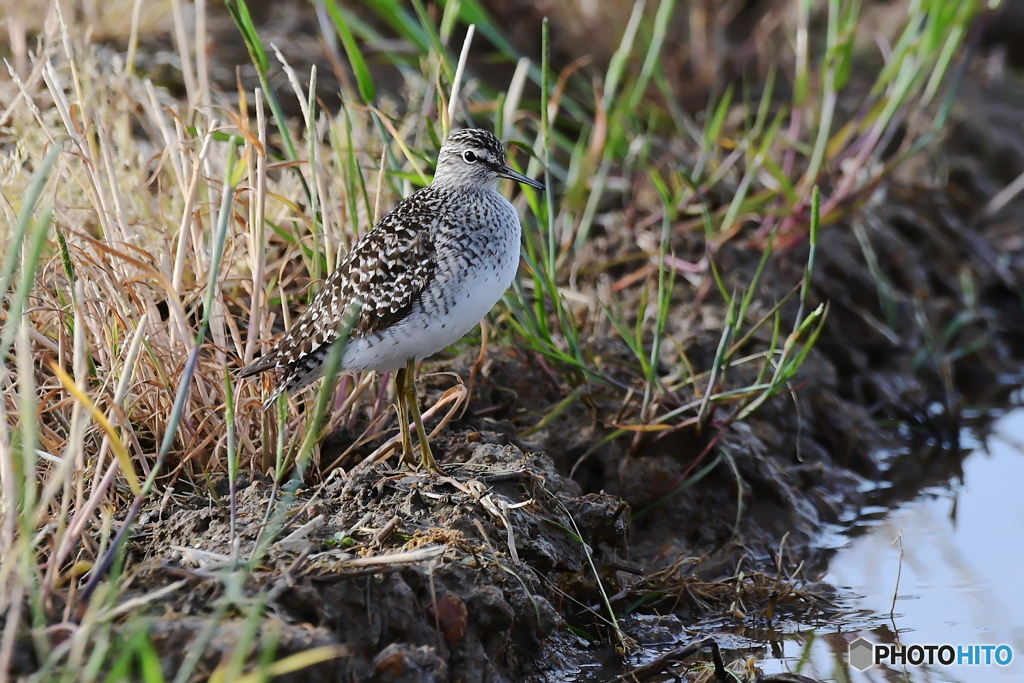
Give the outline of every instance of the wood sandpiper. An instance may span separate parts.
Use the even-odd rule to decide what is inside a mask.
[[[504,148],[495,136],[481,129],[465,129],[452,132],[440,150],[433,182],[405,199],[359,240],[305,310],[266,353],[239,371],[240,378],[275,369],[284,373],[263,407],[270,406],[282,392],[298,390],[319,378],[333,342],[349,329],[341,359],[342,371],[397,371],[395,380],[402,445],[402,462],[410,465],[414,456],[408,418],[413,418],[421,448],[421,466],[436,471],[417,401],[414,380],[415,363],[445,348],[473,329],[511,286],[520,260],[521,226],[516,208],[496,189],[498,179],[507,178],[544,191],[544,185],[506,166]]]

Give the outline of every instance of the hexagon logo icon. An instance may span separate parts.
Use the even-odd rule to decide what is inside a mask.
[[[874,657],[873,656],[874,648],[871,642],[862,637],[849,644],[849,661],[852,666],[859,671],[863,671],[872,666]]]

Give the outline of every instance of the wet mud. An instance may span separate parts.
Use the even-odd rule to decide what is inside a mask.
[[[345,655],[287,680],[521,680],[564,671],[577,639],[565,627],[573,614],[598,602],[597,578],[612,576],[628,555],[629,507],[609,494],[582,493],[577,484],[560,476],[547,456],[524,451],[497,433],[452,434],[442,474],[360,467],[317,486],[276,493],[283,529],[242,588],[247,595],[255,588],[269,589],[268,616],[259,627],[264,641],[274,638],[278,656],[325,644],[343,644]],[[159,600],[168,613],[158,621],[157,640],[180,657],[166,662],[171,671],[180,666],[188,650],[170,646],[189,642],[205,627],[204,606],[231,588],[217,571],[237,558],[251,558],[267,525],[263,522],[275,490],[271,483],[253,479],[238,489],[237,522],[239,544],[233,548],[229,509],[201,491],[173,497],[162,509],[149,512],[130,551],[138,568],[135,581],[149,587],[180,581],[179,587]],[[245,619],[240,615],[221,624],[197,674],[209,674],[227,652]]]

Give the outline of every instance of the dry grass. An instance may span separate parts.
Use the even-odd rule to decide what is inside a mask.
[[[412,116],[382,136],[369,109],[351,108],[336,116],[314,113],[293,131],[306,155],[298,164],[279,160],[260,93],[240,93],[236,106],[187,106],[136,77],[123,57],[86,40],[52,13],[28,69],[0,78],[0,170],[3,219],[0,240],[18,253],[25,287],[12,286],[4,301],[2,324],[17,361],[0,369],[0,457],[4,504],[0,556],[26,559],[0,565],[0,614],[7,615],[0,656],[0,671],[7,671],[24,608],[32,603],[33,621],[57,608],[58,589],[96,564],[113,541],[126,508],[154,485],[163,490],[180,480],[199,484],[210,471],[227,471],[229,459],[282,479],[305,436],[315,393],[294,396],[287,416],[261,411],[261,382],[232,383],[229,370],[251,360],[288,320],[286,301],[304,300],[366,227],[412,185],[401,174],[418,182],[424,163],[409,151],[435,146]],[[390,415],[386,378],[354,377],[341,382],[326,430],[343,425],[356,430],[353,448],[377,439],[387,450]],[[74,626],[88,603],[73,589],[62,608],[68,630],[89,633]],[[454,412],[465,392],[459,387],[433,409]],[[24,245],[12,243],[25,217],[31,219]],[[294,96],[306,104],[306,85],[293,75]],[[34,264],[29,243],[40,234],[41,257]],[[326,470],[313,439],[313,472]],[[38,203],[30,202],[30,185],[44,182]],[[42,167],[47,150],[59,150],[52,168]],[[216,101],[209,91],[196,90],[194,102]],[[52,210],[52,230],[43,218]]]
[[[5,115],[8,141],[17,140],[18,150],[44,150],[57,145],[64,150],[48,181],[44,202],[53,205],[55,226],[67,242],[73,273],[65,272],[54,240],[36,276],[28,313],[37,391],[47,399],[40,410],[41,446],[50,453],[61,453],[75,402],[59,399],[63,387],[48,365],[52,360],[78,380],[84,394],[123,431],[121,437],[135,459],[151,458],[161,435],[204,314],[209,316],[209,336],[198,359],[195,385],[185,404],[181,433],[170,459],[184,466],[214,468],[223,451],[225,368],[254,357],[260,340],[270,340],[276,316],[270,309],[284,294],[300,297],[310,283],[306,273],[326,268],[312,250],[317,239],[330,258],[345,252],[357,232],[372,222],[367,207],[376,191],[369,187],[366,197],[352,197],[345,183],[350,158],[366,169],[377,165],[380,152],[365,120],[354,122],[354,146],[346,149],[348,117],[319,120],[318,134],[338,142],[333,154],[320,157],[315,175],[323,214],[322,227],[290,199],[304,195],[297,175],[267,157],[265,121],[250,129],[240,112],[212,108],[189,109],[126,73],[121,64],[93,48],[78,48],[52,32],[44,49],[47,56],[23,83],[3,83],[13,103]],[[244,458],[259,457],[259,430],[264,418],[258,409],[260,386],[249,382],[237,390],[237,427]],[[13,227],[35,159],[26,151],[23,160],[17,153],[6,159],[4,212]],[[217,232],[226,180],[234,184],[226,233],[219,245]],[[229,155],[237,156],[239,177],[228,179]],[[235,134],[243,142],[236,153],[222,137]],[[221,268],[213,270],[214,252],[223,246]],[[129,353],[135,337],[142,339],[137,355]],[[264,220],[284,237],[260,227]],[[75,368],[76,347],[85,365]],[[203,310],[212,289],[211,311]],[[94,468],[103,472],[105,457]],[[69,98],[88,105],[68,105]]]

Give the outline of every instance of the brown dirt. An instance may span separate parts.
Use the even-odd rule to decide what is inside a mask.
[[[323,644],[345,644],[350,656],[295,676],[293,680],[515,680],[561,670],[575,639],[565,630],[565,614],[575,611],[574,604],[593,605],[597,597],[594,569],[604,577],[627,555],[628,507],[613,495],[581,493],[577,484],[558,475],[548,457],[523,451],[496,433],[453,434],[442,476],[364,466],[317,486],[296,491],[293,499],[278,491],[278,499],[288,512],[283,532],[244,586],[246,595],[259,588],[270,589],[270,613],[261,626],[262,638],[275,637],[279,656]],[[140,595],[184,578],[181,586],[151,607],[165,611],[154,634],[169,674],[180,666],[192,640],[205,626],[209,603],[231,588],[215,570],[233,553],[229,511],[204,491],[174,495],[145,514],[130,551],[135,565],[133,587]],[[239,558],[248,558],[255,548],[274,487],[254,479],[238,491]],[[245,604],[238,604],[239,616],[222,623],[198,673],[208,675],[236,641],[244,620]]]

